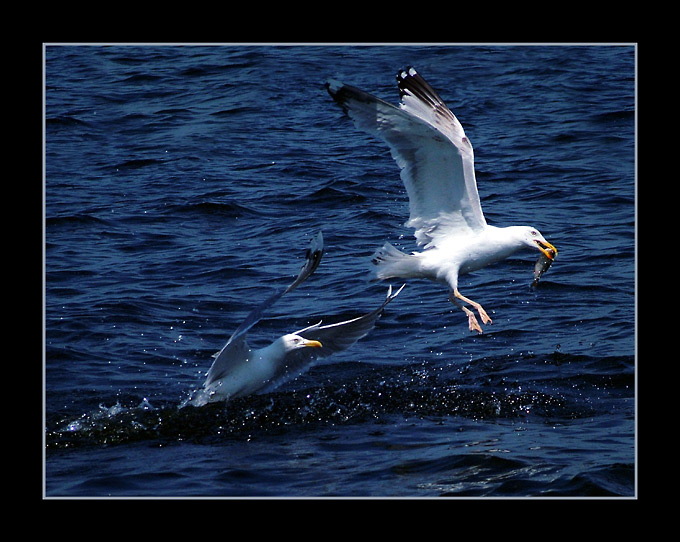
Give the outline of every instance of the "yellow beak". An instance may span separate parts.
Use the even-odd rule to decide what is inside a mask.
[[[322,346],[321,342],[314,340],[306,340],[304,344],[305,347],[322,347]]]
[[[540,251],[550,260],[554,260],[557,254],[557,249],[553,245],[546,241],[545,242],[541,241],[536,241],[537,246]]]

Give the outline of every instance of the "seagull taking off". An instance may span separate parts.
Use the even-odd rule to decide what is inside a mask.
[[[207,374],[204,386],[187,404],[201,406],[209,402],[226,401],[257,392],[269,391],[304,372],[318,359],[349,348],[373,329],[385,306],[398,295],[402,287],[393,295],[391,285],[386,298],[377,309],[360,317],[333,324],[323,325],[319,323],[280,337],[266,347],[259,349],[251,349],[246,340],[246,334],[262,317],[264,312],[285,294],[293,290],[308,278],[319,265],[323,252],[323,239],[320,232],[312,241],[306,255],[306,261],[297,277],[287,288],[276,291],[252,311],[232,335],[226,344],[217,354]]]

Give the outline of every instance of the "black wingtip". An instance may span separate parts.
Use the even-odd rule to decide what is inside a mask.
[[[346,102],[342,97],[342,84],[334,80],[327,80],[324,85],[328,93],[336,104],[340,107],[345,114],[348,114],[348,108]]]
[[[422,79],[417,72],[412,66],[406,66],[406,67],[398,71],[396,77],[400,94],[400,98],[405,93],[405,89],[408,88],[410,80],[412,80],[418,77]]]
[[[408,78],[409,77],[414,77],[418,76],[418,74],[415,68],[409,65],[404,68],[398,71],[397,76],[396,76],[398,81],[400,81]]]
[[[352,107],[358,104],[369,105],[373,105],[381,101],[370,94],[358,88],[330,78],[325,84],[326,89],[335,102],[339,105],[348,116],[351,116],[350,111]]]
[[[325,87],[328,93],[336,102],[341,103],[342,90],[344,86],[344,84],[336,80],[332,79],[328,79],[324,84]]]
[[[348,102],[352,93],[348,89],[348,87],[339,81],[332,79],[330,79],[325,82],[325,88],[336,104],[341,107],[341,108],[345,114],[349,114],[349,109]]]
[[[284,293],[288,293],[296,288],[301,284],[316,270],[320,263],[323,255],[323,237],[321,231],[311,240],[310,244],[305,253],[305,261],[295,281],[287,287]]]
[[[306,256],[306,261],[305,265],[308,269],[309,274],[313,273],[319,265],[323,254],[323,247],[319,248],[311,248],[307,249]]]
[[[437,106],[444,105],[444,103],[438,94],[428,82],[411,66],[408,66],[404,69],[399,71],[397,76],[398,86],[401,99],[407,93],[432,106]]]

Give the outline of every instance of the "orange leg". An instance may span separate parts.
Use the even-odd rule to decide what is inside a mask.
[[[464,311],[468,317],[469,327],[470,331],[476,331],[482,334],[482,329],[477,320],[473,312],[466,307],[457,302],[456,298],[470,305],[477,310],[484,324],[489,324],[493,322],[481,305],[463,296],[456,288],[450,293],[449,297],[450,301],[456,305]]]

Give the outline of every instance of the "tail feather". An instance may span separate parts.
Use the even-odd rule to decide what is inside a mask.
[[[391,278],[408,278],[417,276],[420,263],[417,256],[406,254],[402,252],[389,243],[385,243],[382,247],[375,252],[372,258],[371,262],[376,266],[375,273],[376,278],[381,280]]]

